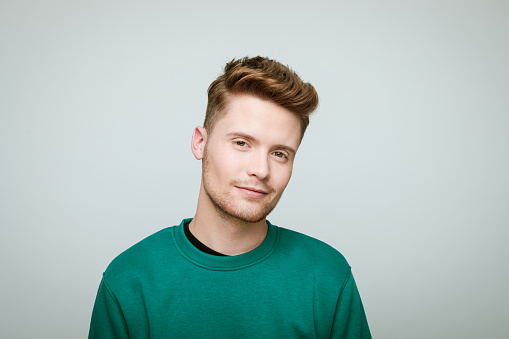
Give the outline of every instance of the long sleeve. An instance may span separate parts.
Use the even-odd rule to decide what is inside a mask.
[[[352,274],[350,273],[338,300],[333,326],[330,338],[355,339],[371,339],[371,336],[365,313],[359,293]]]
[[[93,310],[90,327],[89,335],[89,339],[124,338],[129,338],[127,326],[121,310],[117,302],[110,292],[103,278],[99,287]]]

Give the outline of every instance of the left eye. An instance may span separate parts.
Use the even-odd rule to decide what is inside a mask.
[[[242,147],[246,145],[246,142],[242,141],[236,141],[236,145],[241,146],[242,146]]]
[[[286,155],[284,153],[280,152],[275,152],[273,153],[276,157],[285,158],[286,158]]]

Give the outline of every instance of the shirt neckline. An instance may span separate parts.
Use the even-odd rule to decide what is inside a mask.
[[[194,236],[192,232],[190,231],[188,222],[184,222],[183,226],[184,228],[184,233],[187,239],[197,248],[203,252],[217,256],[228,256],[224,254],[216,251],[207,246]]]
[[[183,219],[179,226],[172,227],[172,234],[173,240],[179,252],[188,260],[194,264],[201,267],[216,270],[235,270],[254,265],[266,259],[274,251],[279,240],[279,228],[267,221],[268,227],[268,232],[263,242],[256,248],[246,253],[234,256],[217,256],[202,252],[193,245],[187,238],[184,232],[184,224],[190,222],[192,218]]]

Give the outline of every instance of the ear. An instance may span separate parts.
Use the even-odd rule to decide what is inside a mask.
[[[191,145],[191,149],[194,155],[197,160],[201,160],[203,158],[204,150],[207,140],[207,132],[205,128],[199,126],[197,127],[196,127],[193,133]]]

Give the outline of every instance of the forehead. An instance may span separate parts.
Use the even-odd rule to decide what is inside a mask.
[[[301,135],[301,130],[300,119],[292,112],[272,102],[260,99],[251,95],[241,94],[237,94],[230,97],[225,113],[219,119],[216,123],[213,129],[213,134],[219,137],[225,136],[230,133],[239,132],[250,135],[263,142],[277,144],[282,144],[297,149],[300,143]]]

